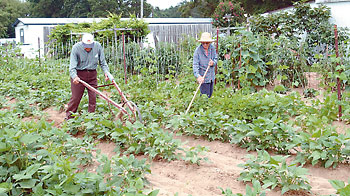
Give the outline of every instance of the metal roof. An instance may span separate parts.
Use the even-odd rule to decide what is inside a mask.
[[[99,22],[103,20],[108,18],[18,18],[14,24],[13,23],[14,28],[16,26],[21,22],[25,25],[62,25],[70,23],[86,23]],[[211,18],[143,18],[143,19],[146,23],[153,24],[211,24],[212,20]],[[127,20],[131,18],[129,18],[121,18],[121,20]]]

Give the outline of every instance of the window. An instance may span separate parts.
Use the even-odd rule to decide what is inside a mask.
[[[20,29],[20,42],[23,43],[24,43],[24,29]]]

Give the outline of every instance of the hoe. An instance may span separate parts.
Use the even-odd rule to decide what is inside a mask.
[[[110,84],[99,86],[98,86],[95,88],[90,85],[84,81],[80,80],[78,81],[85,86],[87,88],[91,90],[99,95],[109,103],[113,105],[119,109],[120,111],[120,113],[116,116],[120,117],[123,115],[127,115],[130,122],[134,122],[138,119],[139,119],[140,122],[142,122],[142,119],[141,114],[136,104],[131,101],[128,101],[124,94],[116,83],[113,79],[111,84]],[[114,101],[109,98],[109,97],[98,90],[96,88],[107,86],[114,85],[119,93],[124,103],[118,104]],[[129,108],[129,111],[124,108],[125,104],[127,105],[127,108]],[[135,111],[137,111],[137,115],[136,113]]]

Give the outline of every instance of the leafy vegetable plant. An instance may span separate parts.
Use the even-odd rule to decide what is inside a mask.
[[[246,182],[252,182],[253,180],[257,180],[262,183],[262,188],[269,188],[274,189],[279,186],[282,190],[282,194],[283,194],[291,190],[302,191],[310,191],[311,187],[308,180],[305,175],[307,174],[307,169],[300,167],[296,166],[296,164],[287,164],[286,160],[289,156],[271,156],[265,151],[258,151],[258,156],[251,155],[247,155],[248,160],[243,164],[239,164],[240,167],[244,168],[244,170],[240,175],[239,180]]]

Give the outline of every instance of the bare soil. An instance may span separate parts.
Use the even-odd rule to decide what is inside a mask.
[[[164,161],[154,161],[150,163],[152,173],[145,176],[149,182],[149,190],[160,189],[159,195],[164,196],[174,196],[177,192],[179,196],[191,195],[202,196],[207,196],[222,195],[221,190],[217,187],[222,187],[223,189],[230,188],[233,193],[245,193],[245,184],[237,180],[242,169],[236,165],[246,162],[245,155],[249,153],[254,154],[256,152],[247,152],[246,150],[234,145],[217,141],[210,142],[202,139],[196,139],[192,137],[184,136],[178,136],[176,137],[186,143],[184,147],[191,147],[199,145],[209,147],[210,151],[205,156],[209,158],[209,162],[203,162],[199,165],[188,164],[181,160],[168,162]],[[335,189],[333,189],[328,180],[333,179],[341,180],[346,182],[349,179],[350,165],[339,165],[336,169],[330,168],[326,169],[320,166],[312,166],[310,165],[305,167],[309,170],[308,178],[312,189],[312,194],[295,192],[284,194],[289,196],[312,195],[324,195],[335,194]],[[96,147],[102,151],[100,152],[110,157],[114,155],[115,144],[110,142],[99,142]],[[64,120],[64,114],[52,109],[45,110],[49,115],[49,119],[55,122],[55,125],[59,125]],[[318,75],[310,72],[308,88],[319,89]],[[350,127],[342,122],[333,122],[339,132],[343,133]],[[277,196],[281,195],[281,190],[273,190],[266,193],[269,196]],[[296,91],[302,93],[301,89]]]

